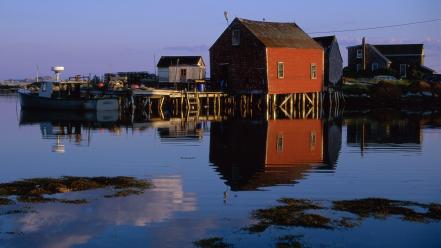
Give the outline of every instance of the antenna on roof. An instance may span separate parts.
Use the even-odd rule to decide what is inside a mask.
[[[224,16],[226,20],[228,26],[229,21],[228,16],[228,12],[226,11],[224,11]]]

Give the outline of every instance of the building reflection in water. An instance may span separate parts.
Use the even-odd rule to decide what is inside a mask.
[[[255,190],[262,187],[283,184],[291,184],[303,178],[303,174],[315,166],[319,168],[333,168],[337,160],[341,147],[341,124],[337,121],[326,121],[319,119],[295,119],[293,120],[229,120],[217,123],[212,123],[210,135],[210,160],[232,191],[249,190]]]
[[[397,113],[393,111],[388,112],[376,112],[363,116],[350,117],[345,119],[345,123],[347,126],[347,140],[348,146],[355,147],[359,147],[362,154],[367,150],[385,150],[390,151],[394,150],[401,151],[417,152],[421,150],[422,138],[422,130],[424,123],[429,123],[431,121],[420,116],[415,116],[412,118],[401,113]]]

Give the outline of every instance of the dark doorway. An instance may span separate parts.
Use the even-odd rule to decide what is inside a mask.
[[[222,64],[221,66],[220,64],[220,70],[219,83],[219,87],[222,91],[223,90],[229,89],[230,78],[229,73],[229,69],[230,65],[228,64]]]

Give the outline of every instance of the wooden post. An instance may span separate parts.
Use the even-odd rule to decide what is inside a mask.
[[[305,93],[302,93],[302,118],[305,118]]]

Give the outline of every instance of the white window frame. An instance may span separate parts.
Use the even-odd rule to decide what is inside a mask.
[[[232,45],[235,46],[239,46],[240,44],[240,29],[233,29],[232,32]]]
[[[356,55],[357,59],[362,59],[363,57],[363,50],[361,49],[357,49],[356,51]]]
[[[405,78],[407,77],[407,64],[400,64],[399,68],[400,70],[400,75]]]
[[[310,75],[311,79],[317,79],[317,65],[315,63],[311,63],[310,68]]]
[[[372,63],[371,68],[372,71],[375,71],[379,69],[379,64],[377,63]]]
[[[277,62],[277,78],[279,79],[283,79],[285,74],[284,66],[284,62]],[[281,65],[281,69],[280,71],[280,67]]]

